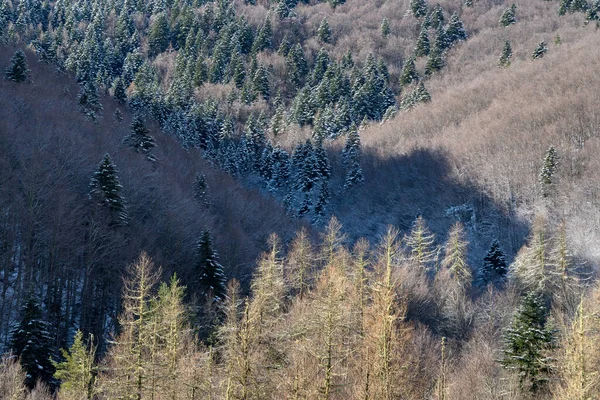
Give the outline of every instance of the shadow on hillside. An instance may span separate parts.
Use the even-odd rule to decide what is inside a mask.
[[[469,260],[472,266],[478,266],[493,239],[499,239],[510,260],[522,245],[528,232],[528,224],[519,220],[504,206],[496,203],[479,188],[472,184],[461,182],[453,176],[451,160],[443,152],[424,149],[417,149],[405,156],[382,159],[372,151],[365,149],[362,161],[365,183],[349,195],[344,193],[335,200],[332,208],[344,227],[351,240],[364,236],[372,241],[381,236],[390,224],[400,229],[402,233],[407,233],[416,217],[422,215],[427,221],[430,229],[436,234],[438,245],[445,242],[449,228],[457,221],[461,221],[467,229],[470,243],[469,250]]]

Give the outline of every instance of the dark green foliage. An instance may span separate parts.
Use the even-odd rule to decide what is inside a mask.
[[[359,134],[356,126],[352,126],[347,135],[345,146],[342,152],[342,156],[343,162],[346,172],[344,184],[344,189],[348,189],[359,184],[363,183],[364,179],[362,169],[360,165],[361,147]]]
[[[41,307],[36,299],[30,297],[25,303],[21,309],[20,320],[14,327],[11,332],[11,337],[10,348],[15,356],[20,358],[20,362],[27,375],[26,376],[25,383],[30,389],[34,388],[38,380],[52,387],[56,387],[58,383],[54,377],[55,369],[51,359],[55,352],[52,345],[53,341],[49,332],[50,326],[43,318]]]
[[[459,18],[457,12],[453,13],[445,30],[446,37],[450,45],[451,45],[458,41],[463,41],[467,39],[467,34],[465,30],[462,22]]]
[[[419,81],[418,85],[415,88],[412,92],[404,96],[401,101],[399,108],[403,111],[406,111],[422,103],[427,103],[431,101],[431,97],[429,93],[425,87],[423,81]]]
[[[510,42],[506,40],[501,54],[500,56],[498,65],[501,67],[506,67],[510,66],[512,55],[512,48]]]
[[[253,82],[254,90],[262,96],[264,100],[269,100],[270,96],[270,89],[267,69],[261,65],[256,71],[254,75]]]
[[[428,30],[425,24],[422,24],[420,33],[417,40],[414,50],[414,57],[420,57],[429,55],[430,49],[430,42],[429,37]]]
[[[252,52],[257,53],[264,50],[271,49],[272,45],[272,39],[273,33],[270,18],[267,18],[264,23],[259,30],[256,38],[252,47]]]
[[[532,54],[532,59],[538,59],[543,57],[548,50],[548,48],[545,42],[543,41],[538,44],[538,45],[534,50]]]
[[[219,262],[217,253],[214,247],[209,230],[203,230],[201,237],[197,244],[197,260],[195,268],[197,283],[203,296],[209,297],[216,301],[222,299],[225,294],[226,279],[223,266]]]
[[[149,33],[148,38],[148,47],[149,45],[148,53],[149,57],[154,57],[163,52],[168,48],[170,41],[170,32],[167,17],[164,13],[159,13],[156,17],[152,23]]]
[[[148,130],[140,116],[136,116],[133,120],[131,126],[131,133],[124,138],[123,143],[132,148],[135,152],[144,154],[149,161],[155,162],[157,158],[149,152],[156,146],[155,139],[150,135]]]
[[[555,182],[555,175],[558,164],[558,155],[554,147],[550,146],[546,152],[543,163],[539,178],[542,189],[543,196],[545,197],[549,195],[551,191],[552,187]]]
[[[98,113],[101,109],[102,111],[102,106],[99,99],[99,95],[97,85],[91,80],[87,80],[82,83],[77,97],[80,108],[83,113],[90,118],[95,121]]]
[[[26,81],[30,71],[28,68],[25,53],[19,49],[13,55],[10,60],[10,66],[6,68],[4,76],[5,76],[5,79],[13,81],[18,83]]]
[[[431,28],[432,28],[436,30],[441,28],[444,26],[445,20],[442,7],[438,4],[436,4],[433,8],[431,12],[430,18],[430,22]]]
[[[445,65],[443,50],[436,45],[431,49],[425,68],[425,75],[429,76],[438,71],[442,69]]]
[[[484,258],[483,263],[479,271],[479,281],[481,285],[485,287],[488,283],[493,282],[503,283],[506,278],[508,270],[508,266],[506,261],[506,257],[500,246],[499,240],[494,240],[491,244],[490,248]]]
[[[600,0],[593,0],[592,4],[588,10],[586,16],[586,24],[590,21],[599,21],[600,19],[599,12],[600,14]]]
[[[588,6],[587,0],[561,0],[559,7],[559,15],[565,15],[568,11],[569,13],[580,12],[586,12],[589,8],[589,4]]]
[[[308,65],[304,53],[300,44],[297,44],[291,48],[286,58],[286,64],[288,69],[288,73],[292,81],[296,88],[300,88],[305,76],[308,72]]]
[[[117,77],[114,82],[113,87],[113,96],[118,102],[124,104],[127,100],[127,98],[126,89],[122,79],[119,77]]]
[[[415,61],[413,57],[409,57],[411,58],[407,59],[403,67],[400,78],[400,85],[404,86],[408,85],[415,81],[419,81],[419,76],[415,65]]]
[[[552,369],[551,364],[552,360],[548,355],[548,351],[553,347],[554,331],[548,324],[548,311],[542,297],[536,293],[531,292],[524,298],[515,315],[510,328],[505,331],[504,338],[505,345],[503,358],[500,362],[505,368],[515,370],[518,374],[522,388],[534,394],[543,391],[548,382],[548,376]]]
[[[321,23],[317,31],[317,35],[320,41],[324,43],[330,43],[332,39],[332,35],[330,27],[326,18],[324,18]]]
[[[424,17],[427,13],[427,4],[426,0],[410,0],[409,7],[410,10],[415,17],[419,18]]]
[[[386,38],[391,32],[390,24],[389,19],[384,17],[380,28],[382,37]]]
[[[515,18],[516,10],[516,4],[512,4],[509,8],[505,9],[502,14],[499,21],[501,25],[501,26],[506,27],[510,26],[512,24],[516,23],[516,16]]]
[[[103,159],[94,173],[90,183],[90,189],[89,198],[95,201],[100,205],[109,210],[112,225],[118,226],[127,224],[128,220],[128,215],[125,204],[125,200],[120,193],[122,191],[122,187],[118,179],[116,166],[112,161],[109,154],[105,154]]]

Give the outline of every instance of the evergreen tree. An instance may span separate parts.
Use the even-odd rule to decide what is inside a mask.
[[[512,55],[512,48],[510,43],[509,40],[505,40],[505,43],[502,52],[500,56],[498,65],[501,67],[506,67],[510,66]]]
[[[123,143],[131,147],[135,152],[144,154],[149,161],[154,162],[156,161],[156,157],[149,152],[156,146],[155,139],[149,134],[149,130],[145,125],[142,118],[139,116],[135,116],[131,125],[131,133],[124,138]]]
[[[430,43],[427,26],[423,23],[421,27],[421,30],[416,43],[414,50],[414,57],[420,57],[429,55],[430,49]]]
[[[508,266],[506,261],[506,257],[500,246],[498,240],[494,240],[491,244],[490,248],[484,258],[483,263],[479,271],[479,281],[482,286],[487,286],[488,283],[493,282],[503,282],[506,278],[508,271]]]
[[[420,18],[426,16],[427,12],[427,4],[426,0],[410,0],[409,7],[410,10],[415,17]]]
[[[434,45],[429,54],[425,68],[425,75],[429,76],[436,72],[441,70],[445,65],[443,50],[437,44]]]
[[[388,18],[384,17],[381,24],[380,29],[382,37],[386,38],[391,32],[390,23]]]
[[[149,57],[154,57],[163,52],[168,48],[170,40],[170,30],[166,14],[161,11],[155,18],[151,25],[148,36],[148,53]]]
[[[330,27],[326,18],[323,18],[323,19],[317,31],[317,35],[320,41],[324,43],[330,43],[332,39],[332,36]]]
[[[208,185],[205,177],[203,173],[198,173],[196,176],[193,189],[194,194],[194,198],[195,198],[197,202],[206,207],[210,206],[210,200],[208,194]]]
[[[66,400],[93,399],[98,392],[95,382],[97,370],[94,364],[96,348],[93,344],[93,336],[90,336],[88,345],[84,344],[82,332],[78,330],[75,335],[73,344],[68,351],[61,349],[62,356],[65,361],[58,363],[54,363],[56,370],[54,377],[61,382],[59,398]]]
[[[271,22],[268,15],[264,23],[259,30],[255,40],[252,47],[252,52],[255,54],[259,52],[267,49],[271,49],[272,45],[272,38],[273,34]]]
[[[463,41],[467,39],[467,34],[465,30],[462,22],[459,18],[457,13],[455,11],[451,16],[448,25],[445,29],[445,32],[447,39],[451,45],[458,41]]]
[[[201,292],[205,296],[211,296],[212,299],[219,300],[223,298],[225,294],[226,283],[226,279],[223,267],[218,260],[218,255],[214,247],[209,230],[204,230],[197,245],[197,257],[196,268],[197,279]]]
[[[10,66],[6,68],[5,73],[5,79],[13,81],[18,83],[26,81],[30,71],[27,64],[25,53],[19,49],[13,55],[10,60]]]
[[[344,185],[344,189],[348,189],[356,185],[363,183],[364,179],[360,162],[361,150],[360,139],[358,130],[354,125],[347,134],[347,138],[345,146],[342,152],[342,157],[346,171],[346,175]]]
[[[548,50],[548,48],[545,42],[543,41],[538,44],[538,45],[535,49],[532,54],[532,59],[538,59],[543,57]]]
[[[586,25],[590,21],[599,21],[600,19],[599,12],[600,14],[600,0],[593,0],[592,4],[588,10],[587,14],[586,15]]]
[[[127,224],[128,216],[124,199],[120,193],[122,187],[117,176],[117,169],[107,152],[94,174],[90,183],[90,191],[89,198],[97,201],[101,205],[107,207],[111,217],[111,224],[116,225],[123,225]]]
[[[556,151],[553,146],[550,146],[546,152],[543,163],[539,178],[540,183],[542,188],[542,193],[545,198],[550,194],[552,186],[555,182],[555,175],[558,163],[558,156]]]
[[[543,390],[548,381],[548,376],[551,371],[551,359],[547,353],[553,346],[554,332],[548,323],[548,311],[541,296],[534,292],[530,292],[522,301],[514,317],[510,328],[505,331],[504,338],[505,346],[503,359],[499,362],[507,369],[515,370],[518,374],[522,389],[535,394]]]
[[[127,99],[126,89],[123,80],[119,77],[117,77],[114,82],[113,87],[113,96],[118,102],[123,104],[126,103]]]
[[[569,13],[580,12],[584,12],[588,10],[589,6],[586,0],[561,0],[559,7],[559,15],[565,15],[568,11]]]
[[[37,300],[32,297],[26,300],[21,310],[20,320],[14,327],[11,332],[11,337],[10,348],[15,356],[20,358],[20,362],[26,373],[25,383],[29,389],[33,389],[39,380],[51,387],[56,387],[58,383],[54,377],[55,369],[51,359],[54,353],[52,346],[53,341],[50,335],[50,325],[42,318],[42,310]]]
[[[99,99],[99,95],[97,85],[91,80],[87,80],[82,83],[77,97],[80,108],[82,112],[87,116],[94,121],[96,120],[98,112],[103,109]]]
[[[415,65],[415,61],[413,57],[409,57],[403,66],[400,78],[400,84],[403,86],[407,86],[415,81],[419,81],[419,76]]]
[[[270,89],[267,69],[261,65],[256,71],[254,75],[253,82],[254,90],[262,96],[264,100],[269,100],[270,96]]]
[[[503,27],[507,27],[511,25],[516,23],[516,16],[515,18],[516,10],[516,4],[513,3],[510,7],[504,10],[501,16],[499,21],[500,23]]]
[[[431,27],[436,30],[443,28],[445,21],[443,10],[440,4],[436,4],[433,8],[431,12],[431,16],[430,19],[431,23]]]

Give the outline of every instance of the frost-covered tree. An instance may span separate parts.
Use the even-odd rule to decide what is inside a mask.
[[[343,161],[346,171],[344,186],[346,190],[352,187],[363,183],[364,179],[362,169],[360,165],[361,149],[360,138],[358,130],[356,126],[352,126],[347,134],[345,146],[342,152]]]
[[[467,263],[467,246],[468,244],[465,238],[464,226],[459,222],[458,222],[451,228],[448,240],[445,247],[445,254],[442,260],[442,266],[448,269],[451,275],[463,290],[467,290],[471,287],[472,279],[472,274],[470,266]]]
[[[90,183],[90,191],[89,195],[90,199],[94,200],[99,204],[107,208],[110,214],[112,225],[126,225],[128,221],[128,214],[125,204],[125,200],[121,194],[122,188],[117,175],[117,169],[107,152],[94,173]]]
[[[506,368],[517,372],[522,389],[535,394],[543,390],[547,384],[552,367],[552,360],[548,355],[548,351],[553,347],[554,337],[554,331],[548,322],[548,310],[541,295],[535,292],[531,292],[526,295],[513,318],[511,326],[504,334],[505,345],[503,358],[500,362]]]
[[[425,70],[425,75],[429,76],[442,69],[445,65],[444,57],[444,53],[443,49],[439,47],[438,43],[435,43],[430,52],[426,63]]]
[[[458,41],[462,41],[466,40],[468,36],[464,28],[463,23],[455,11],[451,16],[450,21],[449,19],[448,25],[445,29],[447,39],[451,45]]]
[[[27,64],[25,53],[19,49],[13,55],[10,60],[10,65],[5,70],[5,79],[13,81],[18,83],[26,81],[30,71]]]
[[[390,22],[388,18],[384,17],[381,24],[380,29],[382,37],[386,38],[391,33]]]
[[[504,10],[500,18],[499,22],[503,27],[507,27],[511,25],[516,23],[516,4],[513,3],[512,5]]]
[[[162,12],[156,15],[150,27],[148,38],[148,53],[149,57],[154,57],[163,52],[168,48],[170,40],[170,33],[169,24],[165,13]]]
[[[199,287],[204,296],[210,296],[214,299],[222,299],[226,291],[226,279],[223,266],[219,262],[218,255],[214,247],[211,235],[208,230],[203,230],[201,237],[197,244],[197,258],[195,270]]]
[[[41,307],[38,301],[31,296],[24,304],[21,310],[19,322],[12,329],[11,334],[10,349],[16,357],[19,357],[21,365],[26,373],[25,383],[29,389],[33,389],[39,380],[52,387],[56,387],[58,383],[54,377],[55,369],[51,359],[54,354],[53,344],[53,340],[50,334],[50,324],[44,320]]]
[[[508,271],[508,267],[505,254],[501,248],[498,240],[493,240],[491,245],[483,260],[483,264],[479,270],[479,278],[478,278],[480,285],[485,286],[491,282],[503,282],[506,278]]]
[[[512,48],[510,43],[508,39],[506,39],[504,44],[501,55],[500,54],[498,65],[501,67],[506,67],[510,66],[511,61],[512,57]]]
[[[132,132],[124,138],[123,143],[132,148],[135,152],[144,154],[149,161],[154,162],[156,161],[156,157],[149,152],[156,146],[155,139],[149,134],[150,132],[144,123],[142,118],[139,116],[135,116],[130,127]]]
[[[586,23],[589,23],[589,21],[599,21],[600,19],[599,12],[600,14],[600,0],[593,0],[592,4],[588,10],[586,14]]]
[[[425,23],[423,23],[414,49],[414,57],[420,57],[429,55],[430,49],[430,42],[429,38],[428,29]]]
[[[400,81],[400,85],[404,86],[408,85],[414,82],[419,80],[419,76],[415,64],[415,60],[413,57],[409,57],[404,64],[401,72]]]
[[[410,10],[415,17],[420,18],[426,16],[428,7],[426,0],[410,0],[409,7]]]
[[[331,29],[328,22],[326,18],[323,18],[319,27],[317,31],[317,35],[320,41],[324,43],[330,43],[332,39],[332,34]]]
[[[408,94],[403,97],[400,104],[399,109],[403,111],[407,111],[421,103],[427,103],[431,101],[431,97],[429,93],[425,87],[423,81],[419,81],[418,85],[414,89],[411,93]]]
[[[589,7],[587,0],[561,0],[559,7],[559,15],[565,15],[568,11],[569,13],[580,12],[586,12]]]
[[[538,59],[543,57],[548,50],[548,48],[545,42],[541,41],[534,50],[532,54],[532,59]]]
[[[550,193],[555,182],[555,175],[558,164],[558,155],[554,147],[550,146],[546,152],[543,162],[542,168],[540,172],[539,179],[542,189],[542,193],[544,197],[547,197]]]
[[[253,78],[253,82],[254,90],[263,97],[264,100],[269,100],[270,96],[270,89],[267,69],[261,65],[256,71]]]
[[[443,12],[443,10],[440,4],[436,4],[433,8],[431,12],[430,18],[431,28],[435,29],[435,30],[439,29],[443,27],[445,22],[445,18]]]

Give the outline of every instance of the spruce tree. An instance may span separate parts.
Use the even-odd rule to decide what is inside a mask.
[[[90,189],[89,198],[95,200],[99,204],[107,208],[110,214],[112,225],[126,225],[128,220],[128,215],[125,204],[125,201],[121,194],[122,187],[118,179],[116,167],[107,152],[99,165],[92,178],[90,184]]]
[[[431,16],[430,19],[431,23],[431,27],[436,30],[440,29],[444,26],[445,20],[442,7],[441,8],[440,4],[436,4],[433,8],[431,12]]]
[[[360,165],[361,147],[359,133],[357,128],[353,126],[348,133],[345,146],[342,152],[343,161],[346,171],[344,186],[346,190],[352,187],[363,183],[364,179],[362,169]]]
[[[25,53],[19,49],[13,55],[10,60],[10,66],[6,68],[5,73],[5,79],[13,81],[18,83],[26,81],[30,71],[27,64]]]
[[[600,14],[600,0],[593,0],[592,4],[588,10],[586,16],[586,25],[590,21],[599,21],[600,19],[599,12]]]
[[[51,359],[54,354],[54,350],[52,347],[53,340],[49,334],[50,324],[43,319],[41,306],[35,298],[31,297],[24,303],[20,315],[20,320],[13,328],[11,332],[11,337],[10,348],[14,355],[20,358],[20,362],[26,373],[25,383],[29,389],[33,389],[39,380],[53,388],[57,386],[58,382],[54,377],[55,369]]]
[[[131,147],[135,152],[144,154],[149,161],[154,162],[156,161],[156,157],[149,152],[156,146],[155,139],[149,134],[149,130],[145,125],[142,118],[139,116],[135,116],[131,124],[131,133],[124,138],[123,143]]]
[[[93,336],[90,336],[88,345],[84,344],[82,332],[78,330],[75,335],[73,343],[68,351],[61,349],[62,356],[65,361],[58,363],[54,363],[56,370],[54,377],[61,382],[59,398],[67,400],[84,399],[93,399],[98,392],[95,382],[97,371],[94,364],[96,348],[93,344]]]
[[[498,66],[502,67],[506,67],[510,66],[512,55],[512,48],[510,43],[509,40],[505,40],[504,46],[501,54],[499,58]]]
[[[264,100],[269,100],[270,96],[270,89],[267,69],[261,65],[256,71],[253,78],[253,82],[254,90],[263,97]]]
[[[381,24],[380,29],[382,37],[386,38],[391,32],[390,23],[388,18],[384,17]]]
[[[548,351],[553,347],[554,332],[548,323],[548,311],[543,299],[537,292],[531,292],[526,295],[513,318],[511,326],[504,334],[504,356],[500,362],[504,367],[517,372],[522,389],[535,395],[543,390],[548,382],[548,376],[552,370],[551,359],[548,355]]]
[[[541,41],[534,50],[532,54],[532,59],[538,59],[543,57],[548,50],[548,48],[545,42]]]
[[[550,194],[552,186],[555,182],[555,175],[558,163],[558,156],[556,151],[553,146],[550,146],[546,152],[543,163],[541,171],[539,176],[539,180],[542,188],[542,193],[545,198]]]
[[[425,68],[425,75],[429,76],[440,70],[445,66],[444,55],[443,51],[436,43],[431,50],[428,57]]]
[[[401,72],[400,81],[400,85],[404,86],[408,85],[414,82],[419,80],[419,76],[415,64],[415,60],[413,57],[409,57],[404,64]]]
[[[81,83],[80,90],[77,97],[80,108],[83,113],[88,117],[94,121],[96,121],[97,113],[103,109],[99,99],[99,95],[97,86],[95,82],[89,79]]]
[[[332,36],[331,29],[326,18],[323,18],[323,19],[317,31],[317,35],[320,41],[324,43],[330,43],[332,39]]]
[[[409,7],[410,10],[415,17],[419,18],[424,17],[427,13],[427,4],[426,0],[410,0]]]
[[[499,240],[493,240],[489,249],[483,260],[483,263],[479,271],[479,283],[484,287],[491,282],[503,282],[506,278],[508,271],[508,266],[506,261],[506,257],[500,246]]]
[[[151,25],[148,36],[148,57],[154,57],[163,52],[168,48],[170,39],[170,30],[166,14],[162,11],[155,18]]]
[[[224,297],[226,290],[226,279],[223,266],[218,262],[218,255],[214,247],[209,230],[203,230],[201,237],[197,244],[197,258],[195,271],[199,288],[204,296],[210,296],[215,300],[219,300]]]
[[[210,201],[208,193],[208,185],[205,177],[203,173],[198,173],[196,176],[193,189],[194,195],[195,200],[200,204],[206,207],[210,206]]]
[[[123,104],[127,101],[127,97],[126,90],[123,80],[119,77],[118,77],[114,80],[113,87],[113,96],[119,103]]]
[[[451,16],[448,25],[445,29],[445,32],[447,39],[451,45],[458,41],[463,41],[467,39],[467,34],[465,30],[462,22],[459,18],[457,13],[455,11]]]
[[[428,30],[427,26],[423,23],[421,27],[421,30],[416,43],[414,50],[414,57],[420,57],[429,55],[430,49],[430,42],[429,37]]]
[[[504,10],[501,16],[499,21],[501,25],[501,26],[506,27],[516,23],[516,16],[515,18],[516,10],[516,4],[513,3],[511,6]]]

